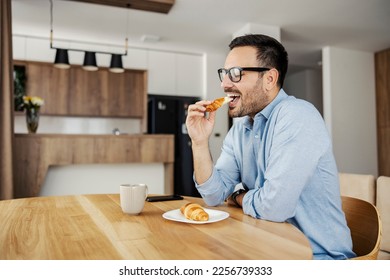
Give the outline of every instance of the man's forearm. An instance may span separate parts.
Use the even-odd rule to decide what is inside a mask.
[[[196,144],[192,143],[193,158],[194,164],[194,171],[195,179],[198,184],[202,184],[208,180],[212,174],[213,168],[213,163],[209,148],[208,142],[201,144]]]

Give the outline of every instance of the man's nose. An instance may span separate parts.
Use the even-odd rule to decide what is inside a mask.
[[[225,89],[226,88],[230,88],[234,85],[232,81],[230,79],[228,75],[229,74],[226,74],[223,79],[221,83],[221,87]]]

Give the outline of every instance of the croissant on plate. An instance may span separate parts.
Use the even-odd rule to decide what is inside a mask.
[[[225,104],[230,102],[231,100],[231,98],[229,97],[221,97],[216,99],[210,104],[206,106],[206,112],[210,112],[215,111]]]
[[[181,213],[187,218],[187,219],[197,221],[207,221],[209,220],[209,216],[207,212],[205,211],[203,207],[198,204],[194,203],[188,203],[184,205],[180,208]]]

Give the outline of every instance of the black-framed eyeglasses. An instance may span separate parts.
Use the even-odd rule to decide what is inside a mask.
[[[226,69],[222,68],[218,69],[218,73],[220,81],[222,82],[227,73],[229,77],[229,78],[232,82],[236,83],[240,81],[242,77],[242,71],[249,71],[262,72],[270,70],[270,68],[258,67],[233,67],[229,69]]]

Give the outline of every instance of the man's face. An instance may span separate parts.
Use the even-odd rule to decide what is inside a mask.
[[[229,104],[229,117],[240,117],[248,115],[253,118],[257,113],[267,106],[270,102],[270,98],[264,89],[262,76],[259,72],[249,71],[242,71],[242,76],[240,82],[234,83],[230,80],[228,75],[225,76],[221,84],[221,86],[227,95],[234,98]],[[264,67],[264,65],[260,65],[256,58],[257,54],[255,47],[244,46],[246,47],[236,47],[230,51],[226,59],[224,68],[229,69],[232,67]]]

